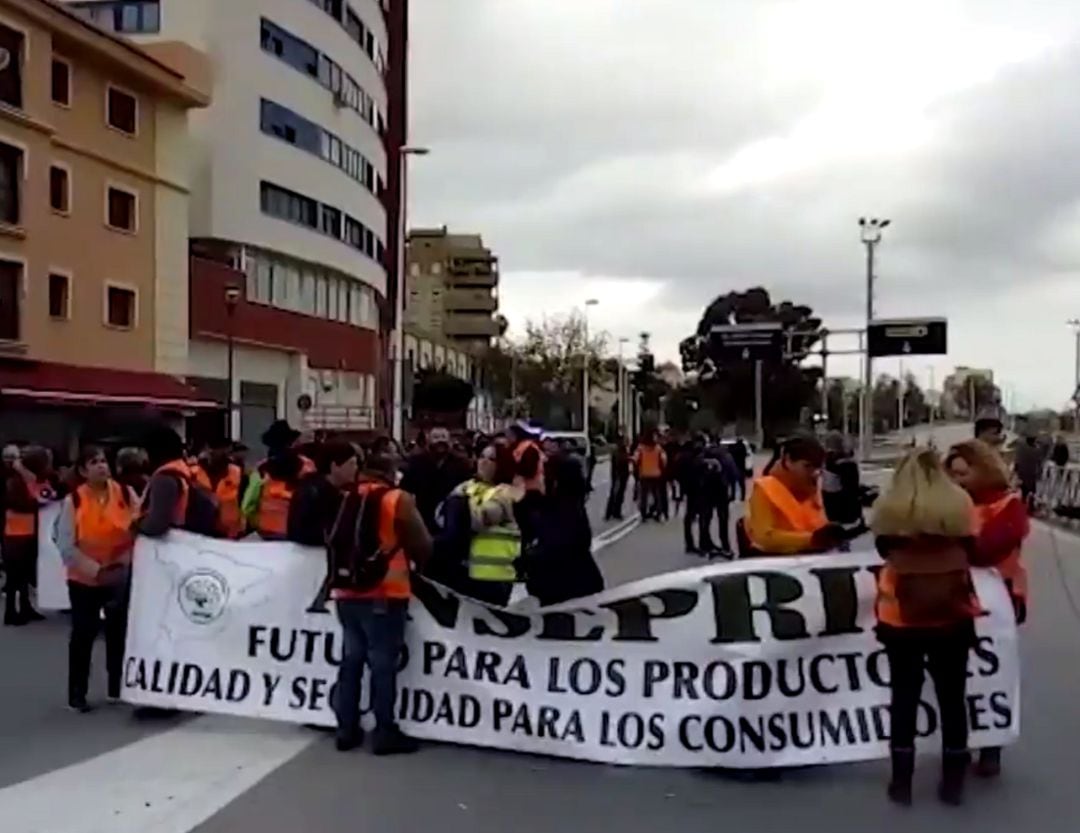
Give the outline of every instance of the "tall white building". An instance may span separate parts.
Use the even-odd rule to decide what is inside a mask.
[[[92,22],[163,50],[182,62],[184,49],[193,48],[210,56],[214,105],[191,119],[197,145],[190,220],[192,242],[190,376],[208,392],[238,404],[230,429],[250,443],[275,416],[356,431],[374,427],[381,367],[380,306],[386,304],[392,218],[384,207],[387,178],[389,0],[66,0]],[[226,382],[230,335],[235,345],[231,399]],[[226,303],[226,288],[239,284],[243,293],[234,307]],[[298,403],[310,397],[312,409],[302,412]],[[239,271],[231,278],[222,265]]]

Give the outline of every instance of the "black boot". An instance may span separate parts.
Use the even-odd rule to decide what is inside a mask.
[[[377,730],[374,741],[373,754],[377,756],[383,756],[409,754],[419,751],[419,744],[417,740],[405,735],[396,725],[384,730]]]
[[[37,611],[33,606],[31,602],[29,589],[22,589],[19,594],[19,598],[20,612],[23,619],[27,623],[31,622],[44,621],[46,617]]]
[[[939,789],[939,797],[942,802],[951,806],[960,806],[963,802],[964,784],[971,759],[968,751],[946,750],[943,755],[942,768],[942,779]]]
[[[5,610],[3,622],[5,626],[20,626],[26,624],[25,619],[21,616],[16,604],[16,598],[17,594],[15,590],[9,589],[5,594]]]
[[[910,806],[912,802],[912,784],[915,756],[914,749],[893,749],[891,752],[892,774],[888,789],[888,797],[892,801],[903,806]]]
[[[976,766],[975,771],[978,776],[984,778],[995,778],[999,776],[1001,771],[1001,747],[989,747],[981,750],[979,756]]]

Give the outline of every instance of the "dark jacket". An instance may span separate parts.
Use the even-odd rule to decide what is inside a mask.
[[[860,486],[860,475],[858,463],[851,457],[836,458],[830,457],[826,462],[822,486],[823,507],[829,521],[847,526],[859,524],[863,519],[862,494]]]
[[[328,482],[324,474],[313,473],[301,479],[290,502],[287,524],[286,539],[299,544],[315,547],[325,547],[326,537],[336,518],[345,494]]]
[[[427,451],[411,458],[401,480],[401,488],[415,496],[417,507],[429,531],[434,534],[439,528],[436,519],[436,512],[439,506],[456,486],[472,477],[472,471],[467,460],[452,453],[438,461]]]
[[[592,533],[585,505],[587,487],[579,467],[571,461],[556,459],[548,462],[548,491],[540,505],[537,544],[529,550],[524,559],[527,577],[526,584],[528,591],[544,605],[551,605],[600,592],[604,586],[602,575],[591,553]]]
[[[182,486],[179,478],[169,473],[156,473],[149,480],[143,500],[141,516],[138,521],[138,532],[148,537],[155,538],[164,536],[173,527],[177,506],[182,496]]]

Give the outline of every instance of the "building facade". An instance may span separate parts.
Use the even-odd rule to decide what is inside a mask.
[[[389,78],[404,78],[402,69],[392,73],[392,57],[403,60],[403,47],[391,42],[403,10],[384,0],[81,0],[69,4],[95,23],[172,54],[186,46],[207,53],[213,67],[213,105],[191,122],[196,146],[191,214],[191,342],[187,372],[194,384],[225,406],[235,404],[225,428],[252,446],[274,417],[356,431],[371,430],[384,421],[387,316],[391,303],[397,206],[395,170],[401,119],[401,96],[391,102]]]
[[[493,400],[489,392],[483,389],[483,376],[481,362],[477,355],[454,341],[443,336],[433,335],[419,328],[407,326],[403,338],[405,366],[405,405],[411,418],[412,381],[417,370],[438,370],[470,383],[474,390],[474,397],[465,416],[465,428],[489,433],[495,430],[497,423]]]
[[[180,380],[189,362],[187,321],[189,181],[191,154],[188,113],[209,103],[208,94],[175,66],[94,27],[62,7],[45,0],[0,0],[0,400],[0,434],[6,439],[36,440],[62,448],[103,427],[103,420],[149,407],[174,414],[209,405]],[[187,54],[188,66],[197,69],[201,56]]]
[[[406,325],[439,335],[475,353],[489,345],[506,328],[498,315],[498,294],[499,276],[498,259],[483,243],[480,235],[451,233],[444,227],[440,229],[415,229],[410,231],[407,239],[406,256],[408,275],[405,315]]]

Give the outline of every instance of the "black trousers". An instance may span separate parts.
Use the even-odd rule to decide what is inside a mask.
[[[891,748],[896,749],[914,749],[917,713],[925,675],[928,670],[937,695],[943,750],[960,752],[967,750],[968,732],[966,701],[967,667],[969,651],[975,639],[973,622],[969,621],[960,625],[940,628],[901,628],[879,625],[877,631],[889,660],[891,683]]]
[[[731,551],[729,528],[730,522],[729,505],[728,501],[707,496],[694,495],[688,499],[686,515],[684,517],[684,539],[687,549],[693,549],[692,528],[695,519],[698,525],[699,549],[703,551],[711,550],[716,548],[711,532],[711,526],[714,515],[717,519],[720,548]]]
[[[739,500],[745,501],[746,497],[746,478],[745,474],[740,474],[732,487],[732,492],[731,496],[733,500],[736,498],[736,492],[737,490]]]
[[[652,518],[658,518],[665,507],[665,494],[666,484],[662,478],[640,478],[639,483],[639,510],[643,521]]]
[[[17,614],[24,615],[30,610],[30,589],[35,579],[37,550],[36,538],[6,538],[3,543],[4,571],[6,575],[5,586],[5,611],[9,618]]]
[[[68,689],[69,699],[81,699],[87,697],[93,646],[102,624],[103,613],[108,691],[110,697],[120,697],[129,597],[127,583],[94,587],[68,581],[71,605],[71,632],[69,644],[69,668]]]
[[[617,519],[622,517],[623,513],[623,508],[628,481],[628,477],[624,475],[613,475],[610,485],[610,490],[605,515],[605,520]]]

